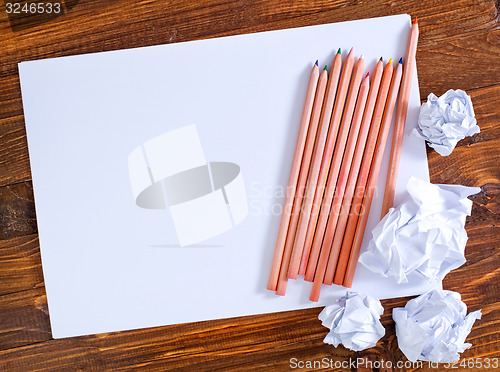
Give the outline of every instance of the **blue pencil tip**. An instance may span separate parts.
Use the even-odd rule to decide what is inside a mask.
[[[402,61],[402,56],[399,61],[400,64],[404,63]]]
[[[318,60],[316,60],[315,65],[318,66],[320,66],[318,64]]]

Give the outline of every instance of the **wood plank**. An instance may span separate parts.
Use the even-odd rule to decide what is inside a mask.
[[[466,138],[459,142],[453,152],[448,157],[442,157],[432,149],[428,148],[428,161],[432,183],[456,183],[469,186],[481,186],[489,184],[500,184],[500,170],[498,166],[500,158],[500,113],[498,109],[500,105],[500,85],[489,87],[468,92],[471,96],[478,124],[482,132]]]
[[[0,186],[31,180],[31,175],[27,144],[25,125],[21,97],[19,78],[17,74],[7,76],[2,73],[1,62],[0,65],[0,164]]]
[[[500,162],[500,155],[498,150],[500,147],[500,139],[492,140],[480,144],[478,149],[472,150],[467,146],[456,147],[452,154],[441,159],[429,158],[429,168],[432,169],[431,176],[432,183],[443,183],[460,184],[468,186],[480,186],[488,184],[500,184],[500,175],[498,165]],[[457,161],[461,163],[456,164]]]
[[[327,332],[317,318],[320,308],[298,311],[188,324],[57,340],[48,340],[48,323],[46,318],[38,319],[32,323],[38,327],[29,327],[31,340],[46,341],[26,346],[13,347],[0,352],[0,369],[12,371],[37,370],[52,370],[56,364],[60,370],[76,366],[83,370],[113,370],[146,368],[151,371],[170,370],[225,370],[244,371],[255,366],[269,370],[283,370],[290,366],[290,359],[320,361],[324,358],[342,361],[359,358],[366,358],[371,361],[390,360],[394,363],[405,359],[397,347],[394,326],[390,318],[393,307],[404,305],[409,298],[383,301],[385,312],[383,318],[386,334],[376,347],[357,353],[348,350],[341,346],[336,348],[321,341]],[[468,304],[468,312],[483,308],[483,319],[477,321],[468,340],[474,346],[461,355],[466,358],[495,357],[500,343],[494,327],[498,327],[498,315],[499,307],[496,295],[490,291],[482,296],[480,304],[471,304],[464,294],[463,300]],[[34,318],[29,312],[17,310],[17,306],[3,301],[3,308],[16,309],[0,319],[12,324],[12,319],[23,325]],[[0,335],[0,348],[6,344],[6,336],[11,336],[19,345],[19,331],[4,332],[5,324]],[[17,295],[8,297],[16,302],[26,303],[26,299]],[[43,311],[34,309],[33,313],[43,317]],[[463,295],[464,290],[462,277],[461,287]],[[29,340],[25,333],[24,343]],[[318,368],[312,370],[328,370]],[[44,328],[39,327],[43,322]]]
[[[38,235],[34,234],[0,241],[0,296],[7,294],[34,288],[43,287],[43,279],[39,246]]]
[[[31,179],[17,66],[19,61],[167,43],[227,35],[356,19],[371,16],[397,14],[412,9],[412,15],[419,15],[422,30],[418,53],[419,76],[421,96],[425,97],[431,92],[439,94],[449,87],[471,90],[498,82],[500,77],[500,69],[489,68],[500,64],[500,31],[485,32],[485,30],[498,30],[498,25],[494,22],[497,13],[493,2],[470,3],[464,0],[443,4],[436,2],[429,4],[415,1],[411,8],[396,2],[388,6],[385,1],[377,0],[368,8],[357,2],[346,4],[340,1],[305,5],[293,5],[288,12],[281,12],[283,8],[275,4],[256,2],[252,5],[237,2],[221,5],[214,1],[196,5],[174,7],[167,15],[163,4],[152,2],[140,2],[134,3],[119,1],[111,3],[102,1],[80,2],[71,12],[40,26],[13,33],[8,29],[7,18],[0,18],[0,43],[5,56],[0,63],[0,180],[0,186],[26,181]],[[137,21],[125,27],[123,22],[104,22],[108,19],[130,19],[128,14],[132,14]],[[437,23],[437,18],[446,7],[448,15]],[[186,12],[200,15],[186,18]],[[455,38],[451,36],[471,34],[467,37]],[[234,7],[231,12],[224,10],[227,6]],[[242,18],[234,18],[239,12],[243,14]],[[214,11],[218,6],[222,11]],[[478,68],[469,69],[473,65]]]
[[[23,236],[37,233],[36,217],[33,192],[32,186],[31,182],[23,182],[9,186],[0,187],[0,241],[6,239],[19,236]]]
[[[500,279],[500,257],[497,247],[500,240],[500,170],[498,166],[500,159],[500,112],[498,111],[500,95],[499,85],[468,92],[471,96],[481,133],[460,141],[450,156],[442,157],[432,149],[427,152],[432,183],[459,184],[471,186],[481,186],[482,191],[471,198],[474,202],[471,216],[467,218],[466,226],[469,238],[466,249],[467,263],[448,274],[443,281],[443,288],[460,292],[470,311],[482,309],[483,318],[476,323],[467,341],[474,345],[462,355],[466,358],[497,357],[500,344],[498,333],[500,313],[500,304],[498,300],[500,291],[498,284]]]
[[[140,365],[151,360],[161,364],[186,365],[192,357],[203,353],[205,359],[209,359],[286,346],[292,341],[299,343],[321,338],[326,330],[316,318],[321,309],[310,309],[305,311],[280,313],[279,317],[275,314],[237,318],[237,325],[234,319],[229,319],[153,328],[48,341],[24,347],[11,348],[0,353],[0,370],[6,369],[45,368],[52,366],[54,361],[66,358],[68,364],[90,365],[97,362],[99,366],[114,370],[127,365]],[[46,322],[40,341],[50,335]],[[99,355],[94,355],[91,350],[100,350]],[[19,294],[4,297],[17,299]],[[25,291],[33,295],[39,295],[34,291]],[[148,346],[144,346],[144,339],[148,339]],[[254,344],[251,342],[257,338],[259,342]],[[121,345],[122,350],[117,349],[115,345]],[[1,346],[6,346],[6,342],[0,342]],[[2,325],[3,334],[6,327]],[[34,297],[32,301],[42,297]],[[8,324],[13,322],[7,318]],[[18,317],[17,322],[24,318]],[[59,366],[64,369],[64,363]]]
[[[2,71],[0,77],[17,73],[17,63],[21,61],[129,48],[264,31],[297,27],[406,13],[410,11],[413,17],[418,16],[421,31],[420,46],[460,35],[475,34],[499,28],[497,21],[497,11],[494,0],[477,2],[466,0],[424,3],[417,0],[389,3],[383,0],[371,1],[369,8],[363,2],[321,1],[302,3],[291,0],[286,1],[222,2],[214,0],[191,4],[184,2],[172,3],[167,7],[160,3],[147,1],[129,2],[124,0],[111,2],[103,0],[82,1],[69,12],[46,23],[16,32],[10,31],[8,19],[3,11],[4,5],[0,5],[0,44],[3,48]]]
[[[440,96],[449,89],[456,89],[469,90],[498,84],[500,80],[500,29],[490,32],[466,37],[454,38],[425,45],[420,44],[417,53],[418,76],[420,85],[421,98],[425,99],[430,92]]]
[[[292,0],[282,1],[268,1],[260,0],[249,3],[245,1],[227,2],[212,0],[201,3],[173,2],[167,7],[160,3],[148,1],[128,2],[124,0],[116,1],[95,0],[91,1],[81,1],[69,12],[48,22],[12,33],[2,4],[0,10],[0,42],[11,56],[4,62],[9,65],[19,61],[19,57],[29,59],[81,53],[83,48],[88,52],[92,52],[198,39],[203,38],[279,29],[406,13],[410,12],[413,17],[418,16],[421,23],[422,40],[432,41],[459,35],[498,28],[495,1],[477,1],[460,0],[441,2],[423,2],[416,0],[388,3],[383,0],[372,1],[368,7],[363,2],[325,1],[296,2]]]
[[[326,358],[343,361],[356,358],[358,354],[341,347],[336,348],[321,342],[327,332],[327,328],[322,327],[317,317],[321,309],[307,310],[238,318],[222,320],[98,335],[42,342],[50,337],[48,322],[44,322],[44,329],[37,329],[38,333],[29,333],[33,328],[23,330],[24,339],[20,340],[18,332],[7,330],[4,324],[0,337],[0,350],[7,344],[5,335],[9,335],[18,344],[29,341],[28,334],[33,342],[40,342],[29,346],[12,348],[0,353],[0,368],[22,371],[26,369],[49,370],[56,364],[62,369],[77,365],[86,370],[93,370],[131,368],[154,370],[192,368],[196,366],[203,370],[246,370],[255,364],[265,368],[270,366],[283,367],[290,365],[290,359],[306,360]],[[394,327],[390,326],[390,312],[393,306],[402,306],[409,298],[389,300],[383,322],[388,328],[388,334],[380,343],[378,347],[362,355],[373,360],[382,359],[387,360],[396,355],[402,357],[394,337]],[[7,323],[22,323],[26,318],[31,319],[41,315],[39,308],[33,307],[31,315],[27,311],[11,312],[5,318]],[[40,291],[26,291],[23,295],[33,295],[32,302],[44,303],[45,298]],[[26,302],[26,298],[22,298],[17,294],[13,296],[4,296],[5,302]],[[147,340],[148,346],[144,348],[144,340]]]
[[[26,132],[24,121],[24,117],[22,115],[4,119],[0,119],[0,186],[9,185],[21,182],[25,182],[31,180],[31,173],[28,150]],[[15,104],[22,107],[20,100]],[[10,106],[9,104],[4,106]]]
[[[14,348],[51,339],[50,326],[45,289],[42,287],[31,290],[0,296],[0,350]],[[8,370],[2,363],[0,360],[0,370]]]

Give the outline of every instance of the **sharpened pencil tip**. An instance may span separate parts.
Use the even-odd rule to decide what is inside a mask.
[[[364,57],[362,54],[359,58],[359,59],[363,59]]]
[[[365,77],[365,79],[369,77],[369,71]]]
[[[318,61],[319,60],[316,60],[315,65],[318,66],[319,66]]]
[[[379,61],[383,61],[383,57],[380,57]]]
[[[391,58],[388,63],[388,64],[392,64],[393,63],[393,59]]]
[[[354,48],[352,46],[349,52],[350,55],[352,53]]]
[[[341,48],[339,48],[337,52],[337,54],[341,54]]]
[[[327,71],[327,65],[325,65],[324,70],[325,71]]]
[[[418,23],[418,17],[415,17],[414,21],[413,22],[414,25]]]
[[[399,64],[402,64],[403,63],[402,56],[399,61]]]

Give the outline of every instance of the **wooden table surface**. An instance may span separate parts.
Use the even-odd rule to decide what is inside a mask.
[[[320,361],[325,357],[339,362],[363,356],[372,361],[406,361],[398,347],[391,315],[393,307],[403,306],[410,298],[382,301],[385,311],[382,319],[387,333],[374,348],[361,352],[353,352],[341,347],[335,348],[322,342],[327,331],[316,318],[321,308],[304,310],[56,340],[51,335],[40,257],[35,210],[17,65],[20,61],[169,43],[405,13],[418,17],[421,33],[417,54],[417,62],[421,96],[424,100],[430,92],[440,95],[450,88],[465,90],[471,95],[481,133],[462,140],[450,156],[442,157],[432,150],[427,151],[432,182],[482,187],[481,193],[473,197],[473,211],[466,224],[469,239],[466,249],[467,264],[447,275],[443,283],[445,289],[459,291],[470,312],[482,308],[483,318],[476,322],[467,340],[474,345],[461,356],[465,358],[500,358],[499,240],[500,236],[500,43],[499,2],[492,0],[435,0],[316,1],[212,0],[202,2],[182,1],[62,0],[63,14],[47,19],[43,17],[8,18],[5,5],[0,3],[0,371],[69,370],[99,371],[132,369],[137,370],[236,371],[257,370],[290,371],[290,359]],[[321,367],[307,370],[329,370]]]

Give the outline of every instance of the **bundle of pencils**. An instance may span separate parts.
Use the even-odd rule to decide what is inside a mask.
[[[351,287],[371,204],[402,79],[403,80],[396,117],[396,125],[391,154],[391,163],[397,172],[411,83],[418,33],[416,18],[410,33],[404,68],[402,58],[394,70],[392,59],[384,66],[382,57],[377,63],[371,76],[368,72],[364,77],[364,59],[361,55],[354,64],[353,48],[342,64],[340,48],[332,61],[329,77],[327,67],[320,73],[317,61],[311,72],[296,145],[269,279],[267,288],[279,295],[285,295],[288,280],[304,274],[306,281],[313,282],[310,301],[318,301],[322,284],[335,284]],[[392,198],[394,185],[386,187],[392,191]]]

